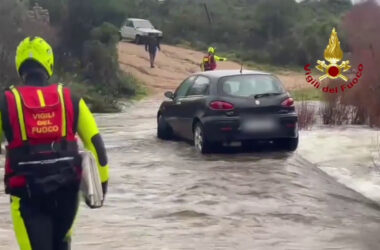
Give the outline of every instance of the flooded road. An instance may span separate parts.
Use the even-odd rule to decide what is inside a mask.
[[[304,133],[306,139],[301,143],[300,148],[295,154],[276,152],[252,153],[230,153],[201,156],[185,142],[162,142],[155,138],[156,128],[155,117],[159,102],[152,98],[127,107],[124,113],[98,115],[97,119],[107,145],[111,170],[111,180],[105,208],[98,210],[90,210],[82,205],[76,227],[73,246],[73,250],[144,249],[150,250],[199,249],[301,249],[348,249],[380,249],[380,207],[362,195],[342,185],[306,159],[305,155],[312,156],[313,141],[319,134]],[[13,234],[9,212],[9,198],[1,192],[0,203],[0,250],[18,249]]]

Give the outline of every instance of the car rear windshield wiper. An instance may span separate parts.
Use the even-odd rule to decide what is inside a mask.
[[[277,93],[279,92],[275,93],[266,93],[258,94],[254,95],[255,100],[256,99],[267,96],[277,95],[281,95],[283,93]]]

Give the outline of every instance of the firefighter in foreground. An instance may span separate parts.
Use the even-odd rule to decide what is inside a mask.
[[[208,50],[208,54],[204,56],[203,60],[200,66],[202,71],[206,71],[215,70],[217,66],[216,61],[225,61],[228,59],[226,58],[217,56],[216,54],[215,56],[215,48],[211,47],[209,47]]]
[[[78,149],[76,133],[78,133],[85,147],[94,154],[101,177],[103,194],[107,192],[108,174],[108,166],[105,148],[93,116],[83,100],[75,97],[69,89],[59,84],[49,84],[48,80],[53,74],[54,57],[52,49],[48,43],[39,37],[28,37],[19,44],[16,54],[16,67],[23,84],[17,87],[12,86],[2,96],[0,106],[1,124],[0,137],[4,133],[8,142],[5,166],[5,179],[6,193],[11,195],[11,212],[17,239],[21,250],[69,250],[72,228],[79,203],[79,190],[81,178],[81,161]]]

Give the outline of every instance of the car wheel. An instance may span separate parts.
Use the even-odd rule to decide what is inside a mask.
[[[299,138],[300,137],[298,137],[294,138],[280,139],[279,142],[281,148],[287,151],[291,151],[291,152],[296,150],[298,146]]]
[[[141,42],[141,36],[137,35],[135,38],[135,42],[136,44],[140,44]]]
[[[198,152],[203,154],[210,153],[212,148],[211,146],[212,146],[207,140],[203,127],[200,122],[195,125],[193,136],[194,136],[194,145],[196,149]]]
[[[173,132],[170,126],[166,121],[164,117],[161,115],[160,114],[158,118],[157,129],[157,136],[159,139],[166,140],[170,140],[173,136]]]

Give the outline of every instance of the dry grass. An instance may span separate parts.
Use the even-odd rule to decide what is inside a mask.
[[[319,112],[323,122],[323,124],[328,125],[349,125],[347,124],[356,125],[360,125],[368,123],[368,116],[366,111],[357,106],[342,103],[342,98],[338,96],[334,97],[336,98],[331,98],[325,102],[320,109]]]
[[[297,110],[299,122],[299,129],[304,130],[306,130],[311,129],[314,124],[316,120],[316,109],[314,105],[313,105],[309,102],[303,99],[297,107]]]

